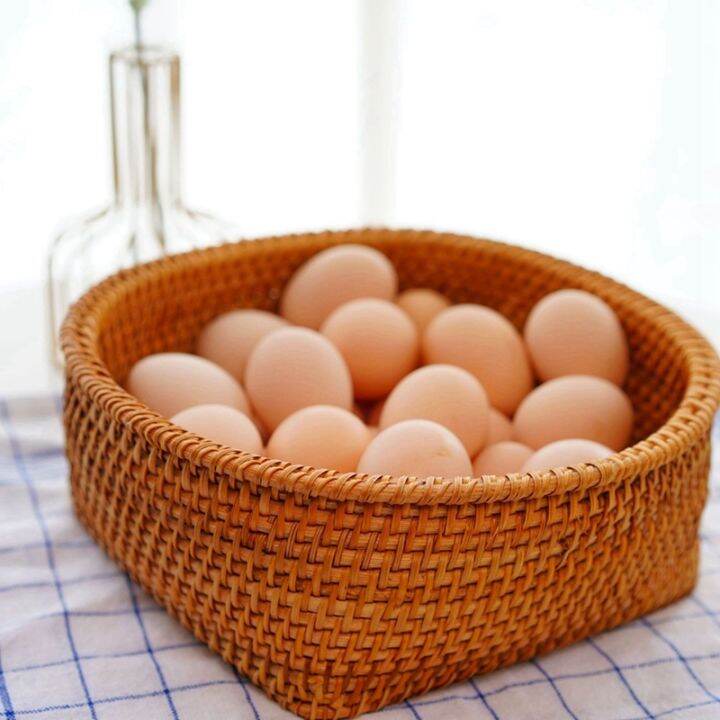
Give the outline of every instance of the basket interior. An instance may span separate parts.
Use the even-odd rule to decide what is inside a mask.
[[[615,309],[623,324],[630,344],[631,368],[626,387],[636,412],[633,442],[639,441],[658,429],[679,405],[686,388],[688,374],[686,352],[680,339],[664,324],[665,312],[639,295],[599,275],[545,256],[494,242],[430,233],[379,230],[319,234],[240,243],[164,260],[131,273],[105,298],[96,329],[99,354],[112,376],[122,384],[131,366],[143,356],[160,351],[192,351],[198,332],[211,318],[230,309],[247,306],[274,311],[284,285],[298,266],[311,255],[337,242],[361,242],[378,248],[392,260],[399,274],[401,287],[431,287],[445,294],[454,302],[477,302],[497,309],[521,329],[529,311],[543,295],[564,287],[582,288],[600,295]]]

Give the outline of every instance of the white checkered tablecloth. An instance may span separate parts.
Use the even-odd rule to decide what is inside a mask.
[[[68,494],[57,398],[0,401],[0,718],[36,717],[46,720],[134,718],[190,720],[235,719],[273,720],[292,717],[188,634],[135,585],[90,541],[73,516]],[[538,720],[563,718],[617,720],[652,718],[694,719],[720,718],[720,469],[716,453],[712,494],[703,520],[701,581],[693,595],[662,611],[545,657],[425,695],[365,717],[388,720],[447,720],[451,718]]]

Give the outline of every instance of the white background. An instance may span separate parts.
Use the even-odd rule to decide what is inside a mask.
[[[152,0],[146,24],[149,40],[171,42],[183,57],[184,190],[189,204],[233,220],[245,236],[373,223],[446,229],[490,236],[532,246],[604,271],[678,308],[713,334],[718,326],[720,251],[720,4],[715,0],[287,0]],[[43,332],[41,285],[48,242],[65,221],[107,201],[110,186],[106,70],[107,51],[131,41],[131,23],[125,0],[3,0],[0,7],[0,300],[3,304],[4,373],[18,364],[17,347],[39,342]]]

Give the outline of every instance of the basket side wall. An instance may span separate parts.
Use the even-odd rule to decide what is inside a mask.
[[[676,599],[691,590],[696,576],[698,523],[705,499],[708,467],[708,443],[699,443],[671,465],[605,489],[511,503],[421,507],[332,501],[286,494],[163,455],[125,428],[117,427],[72,390],[67,397],[66,418],[73,496],[79,518],[108,553],[181,622],[279,702],[307,718],[345,717],[544,652],[623,622]]]

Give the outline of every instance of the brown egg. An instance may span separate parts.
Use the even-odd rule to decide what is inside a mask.
[[[486,441],[487,446],[506,441],[512,440],[512,435],[513,431],[512,422],[502,413],[491,407],[489,410],[489,419],[487,436]]]
[[[323,324],[321,331],[338,349],[346,361],[352,377],[355,395],[359,399],[374,399],[383,397],[408,373],[417,365],[419,353],[419,339],[417,330],[407,315],[394,304],[384,300],[367,298],[350,301],[333,311]]]
[[[346,244],[324,250],[312,257],[298,269],[287,284],[281,300],[280,313],[292,323],[317,329],[335,309],[353,299],[370,297],[391,300],[396,296],[398,281],[396,271],[386,256],[372,248],[360,245]]]
[[[267,448],[267,455],[272,458],[280,459],[293,463],[346,472],[354,471],[361,455],[370,441],[370,436],[366,427],[353,413],[335,406],[317,405],[304,408],[287,417],[277,428],[270,439]]]
[[[246,388],[253,406],[262,420],[271,432],[288,416],[305,407],[321,404],[338,406],[350,411],[352,407],[352,382],[348,368],[338,350],[322,335],[306,328],[289,327],[275,331],[259,341],[248,359],[245,374]]]
[[[232,448],[254,454],[261,454],[263,447],[262,439],[255,425],[245,414],[231,407],[214,404],[205,404],[191,407],[181,411],[171,418],[171,422],[195,434],[212,441]]]
[[[449,307],[451,303],[446,297],[434,290],[426,288],[413,288],[400,293],[396,300],[397,305],[405,311],[415,324],[421,334],[433,318],[443,310]]]
[[[459,439],[446,428],[434,422],[426,420],[408,420],[394,425],[380,432],[370,443],[364,452],[358,464],[358,472],[375,475],[412,476],[419,478],[432,477],[464,477],[472,474],[472,466],[468,455]]]
[[[555,468],[559,468],[602,460],[614,454],[612,449],[596,442],[584,439],[565,439],[548,444],[535,452],[522,466],[522,472],[538,472]]]
[[[486,393],[479,381],[467,371],[451,365],[429,365],[412,372],[399,383],[387,398],[380,420],[381,431],[403,420],[424,419],[433,421],[449,429],[460,439],[469,455],[473,456],[485,445],[489,419],[489,405]]]
[[[233,376],[225,370],[207,359],[184,353],[169,352],[156,354],[144,357],[135,364],[128,375],[127,386],[128,391],[153,410],[169,418],[189,407],[202,404],[221,404],[236,408],[245,414],[249,413],[249,406],[243,389]]]
[[[489,308],[477,305],[463,304],[451,307],[437,315],[427,328],[423,338],[423,352],[426,363],[444,363],[458,366],[474,374],[484,387],[492,406],[509,415],[513,413],[524,396],[531,390],[533,381],[529,362],[522,339],[512,324],[500,314]]]
[[[557,378],[541,385],[525,398],[515,414],[513,432],[515,439],[537,450],[554,441],[571,438],[580,438],[592,440],[617,450],[623,449],[629,443],[633,422],[633,410],[629,399],[616,385],[603,378],[577,375]]]
[[[525,341],[533,364],[540,379],[547,380],[566,375],[590,375],[605,378],[618,385],[622,385],[627,374],[629,365],[627,340],[620,322],[613,310],[599,297],[581,290],[568,289],[554,292],[546,296],[537,303],[528,317],[524,331]]]
[[[250,353],[258,341],[271,332],[283,327],[287,327],[287,322],[278,316],[268,312],[252,309],[239,309],[222,314],[206,325],[199,336],[196,348],[197,354],[214,362],[229,372],[239,381],[243,380],[245,366]]]
[[[485,475],[503,475],[520,472],[524,464],[533,454],[533,450],[525,445],[511,441],[502,441],[486,447],[475,459],[473,463],[473,471],[476,476]]]

